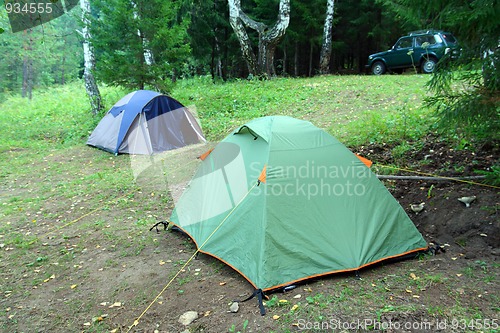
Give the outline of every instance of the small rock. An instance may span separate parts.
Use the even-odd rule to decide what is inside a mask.
[[[238,312],[239,308],[239,306],[238,302],[233,302],[230,307],[230,312],[234,313]]]
[[[190,324],[195,320],[198,318],[198,312],[194,311],[188,311],[186,312],[180,316],[178,322],[186,326]]]
[[[467,252],[465,255],[465,258],[468,259],[473,259],[477,258],[477,255],[475,253],[471,252]]]

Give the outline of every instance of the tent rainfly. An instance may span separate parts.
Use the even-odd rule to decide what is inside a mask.
[[[181,103],[174,99],[156,92],[145,90],[139,90],[128,94],[118,101],[106,114],[101,120],[88,139],[87,144],[116,154],[120,153],[139,154],[153,154],[205,141],[202,131],[197,121],[189,111]]]
[[[427,250],[427,244],[404,210],[367,165],[367,160],[362,160],[332,136],[308,122],[284,116],[274,116],[255,119],[238,128],[202,157],[201,165],[177,203],[169,221],[193,239],[199,251],[219,259],[240,273],[256,289],[254,294],[262,297],[263,293],[286,287],[304,280],[340,272],[357,271],[365,267],[388,259],[397,258]]]

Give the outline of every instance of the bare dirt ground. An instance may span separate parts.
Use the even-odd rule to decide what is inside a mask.
[[[84,147],[34,160],[21,175],[6,171],[1,177],[0,272],[0,332],[290,332],[305,331],[328,332],[499,332],[499,323],[500,189],[466,183],[429,181],[384,181],[390,191],[405,209],[426,240],[444,245],[446,252],[361,270],[359,279],[352,274],[332,276],[307,282],[288,292],[271,294],[266,303],[267,315],[261,316],[255,299],[239,304],[239,312],[229,312],[231,301],[244,298],[252,292],[251,286],[237,273],[217,260],[202,254],[190,261],[196,249],[191,241],[177,232],[148,230],[155,222],[168,219],[173,204],[161,189],[139,189],[109,175],[123,173],[123,178],[131,177],[125,170],[131,166],[126,156],[111,157],[100,151]],[[444,144],[425,143],[421,151],[406,153],[415,164],[406,167],[429,173],[450,176],[472,175],[472,168],[485,170],[499,160],[499,147],[484,147],[482,151],[454,150]],[[358,152],[380,164],[398,163],[391,154],[391,147],[375,145],[361,148]],[[186,311],[195,311],[199,317],[186,327],[177,320]],[[468,209],[457,198],[474,194],[477,198]],[[21,159],[23,151],[2,152],[2,158]],[[410,204],[425,202],[425,209],[417,215],[410,208]],[[105,181],[110,183],[108,187],[98,185]]]

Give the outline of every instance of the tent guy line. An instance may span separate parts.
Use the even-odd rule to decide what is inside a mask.
[[[261,183],[257,180],[255,183],[225,217],[200,246],[197,246],[196,250],[186,262],[172,278],[168,282],[153,300],[149,304],[141,314],[137,318],[132,325],[128,327],[127,333],[134,327],[138,325],[140,320],[149,310],[159,298],[168,288],[172,283],[196,256],[199,253],[212,237],[222,226],[233,213],[251,192],[254,188]]]
[[[467,178],[471,179],[475,179],[477,178],[467,177],[460,177],[462,178],[455,177],[441,176],[423,172],[411,170],[411,169],[397,167],[379,164],[375,165],[378,166],[382,168],[386,168],[401,171],[408,172],[421,175],[431,177],[436,179],[434,180],[439,180],[439,179],[452,181],[461,182],[474,185],[489,187],[493,188],[500,189],[500,187],[498,186],[487,184],[475,182],[467,179]],[[386,175],[376,175],[381,179]],[[476,176],[479,177],[484,178],[481,176]]]

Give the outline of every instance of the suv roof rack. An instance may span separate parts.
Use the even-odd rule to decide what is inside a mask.
[[[424,29],[426,30],[421,30],[409,32],[409,36],[419,35],[424,34],[429,34],[433,33],[440,32],[440,30],[432,29]]]

